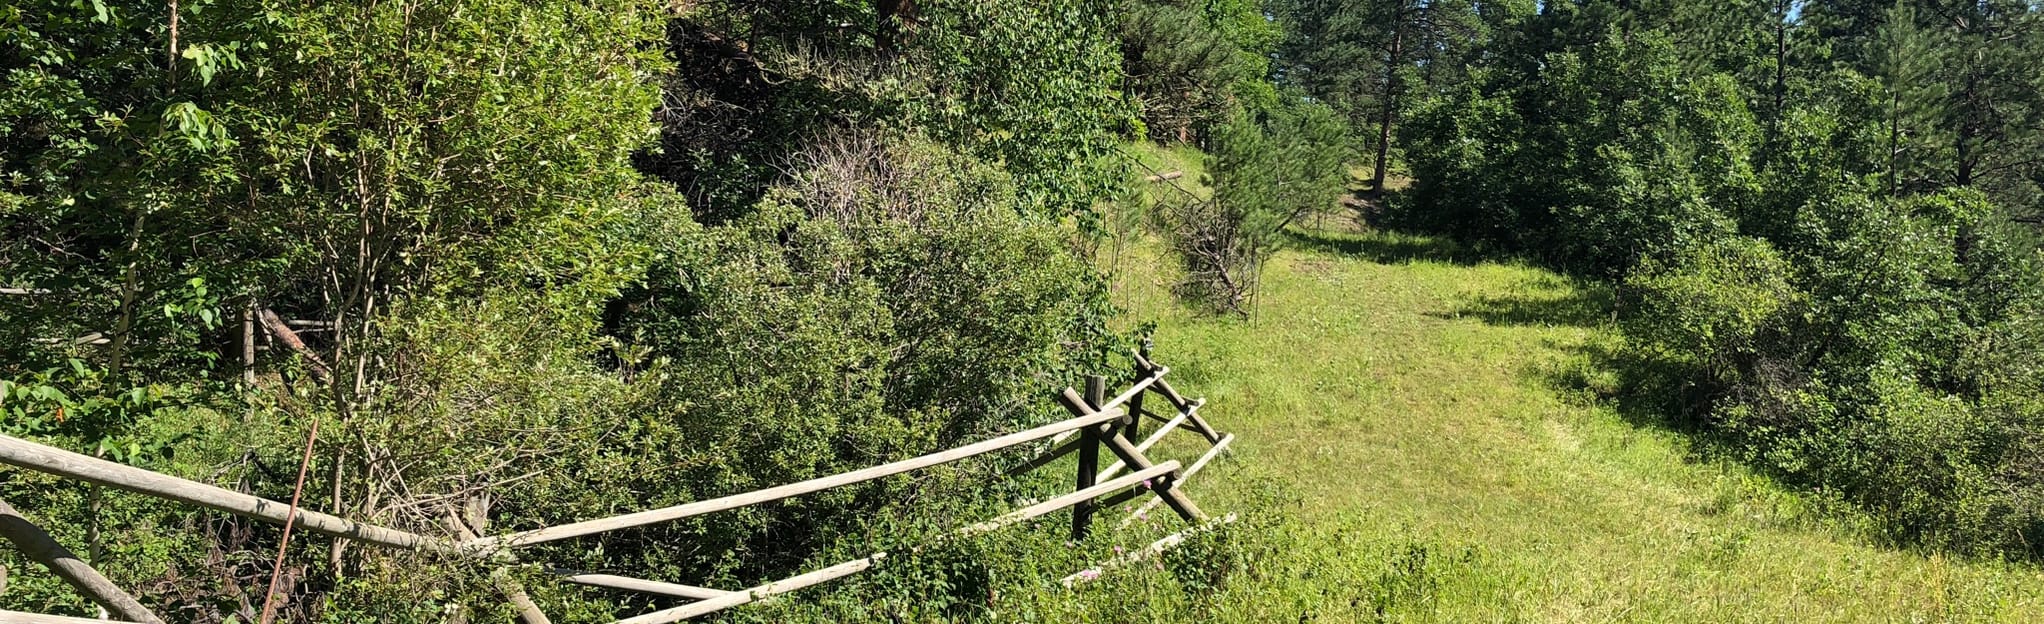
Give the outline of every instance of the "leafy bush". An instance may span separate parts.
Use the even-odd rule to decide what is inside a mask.
[[[925,140],[860,136],[822,143],[790,183],[774,190],[745,217],[664,239],[646,281],[619,301],[615,334],[625,347],[623,365],[647,394],[624,408],[607,431],[591,432],[586,452],[558,463],[502,497],[514,529],[615,513],[615,492],[636,492],[634,507],[675,504],[811,478],[939,450],[1054,417],[1040,397],[1093,363],[1096,371],[1115,342],[1103,327],[1106,310],[1099,281],[1056,224],[1018,211],[1016,186],[1000,170]],[[619,560],[681,578],[726,579],[737,585],[793,570],[897,500],[977,499],[985,476],[972,467],[847,488],[604,539],[603,549],[564,549],[556,555],[597,568]],[[970,517],[942,517],[962,526]]]
[[[1682,386],[1642,389],[1651,393],[1681,392],[1721,438],[1743,458],[1794,480],[1829,490],[1872,511],[1893,539],[1977,552],[2030,551],[2037,517],[2020,506],[2041,486],[2022,455],[2036,440],[2035,383],[2011,381],[2012,359],[2034,358],[2040,352],[2025,328],[2036,326],[2036,257],[2002,233],[1981,235],[1962,263],[1955,242],[1983,213],[1983,198],[1972,192],[1954,192],[1899,201],[1841,198],[1819,210],[1800,211],[1804,220],[1780,238],[1792,252],[1778,252],[1770,242],[1734,237],[1683,251],[1667,262],[1649,258],[1626,280],[1625,330],[1644,361],[1674,363],[1684,372],[1652,382]],[[1643,367],[1633,371],[1638,383],[1658,375]]]
[[[1682,250],[1670,261],[1648,258],[1626,279],[1623,291],[1630,307],[1624,319],[1627,338],[1663,357],[1693,361],[1712,379],[1735,382],[1756,355],[1762,330],[1780,326],[1780,315],[1801,311],[1803,294],[1790,283],[1792,272],[1786,261],[1763,240],[1735,237]]]
[[[1123,170],[1110,156],[1119,132],[1133,125],[1135,109],[1119,90],[1121,59],[1114,34],[1118,4],[1097,0],[993,4],[947,0],[912,2],[818,2],[774,0],[689,3],[668,29],[668,50],[678,64],[662,81],[669,105],[661,109],[662,146],[639,159],[649,174],[677,184],[703,223],[716,224],[741,216],[800,163],[789,162],[832,128],[867,127],[917,134],[1006,170],[1021,195],[1017,209],[1090,222],[1094,199],[1121,179]]]
[[[1051,417],[1042,392],[1101,365],[1113,343],[1102,286],[1066,224],[1090,213],[1091,184],[1121,177],[1103,157],[1122,107],[1105,4],[925,4],[886,54],[820,53],[859,71],[803,73],[795,53],[832,36],[860,40],[837,16],[875,17],[872,3],[805,7],[775,16],[810,32],[738,32],[763,44],[753,52],[710,29],[752,21],[752,5],[709,3],[673,20],[666,7],[629,1],[555,6],[483,0],[438,4],[46,3],[0,8],[0,81],[0,285],[38,293],[0,296],[0,430],[281,500],[291,499],[300,449],[314,422],[321,430],[304,493],[307,507],[432,535],[508,531],[732,493],[934,450]],[[254,619],[280,538],[277,528],[49,479],[16,478],[0,493],[75,546],[99,542],[114,580],[198,623]],[[534,560],[738,585],[803,563],[894,502],[920,496],[965,508],[1029,484],[986,488],[972,465],[789,503],[541,548]],[[294,621],[505,620],[489,566],[341,543],[297,532],[285,561],[282,617]],[[784,87],[751,118],[713,104],[750,91],[722,83],[659,84],[674,60],[690,68],[725,65],[733,51],[772,58],[760,80]],[[647,605],[559,587],[527,566],[525,582],[560,612],[593,619]],[[6,552],[17,585],[5,603],[85,615],[86,605]],[[296,322],[304,351],[276,338],[243,369],[241,318],[263,308]],[[675,188],[642,174],[730,161],[727,184]],[[728,128],[778,133],[757,152],[703,139]],[[178,10],[179,55],[166,55],[171,10]],[[675,153],[643,152],[658,137]]]
[[[1728,217],[1747,196],[1753,175],[1746,160],[1755,129],[1733,84],[1719,79],[1694,80],[1680,73],[1677,53],[1666,39],[1649,32],[1627,37],[1613,32],[1592,45],[1547,55],[1537,77],[1499,72],[1491,89],[1470,89],[1424,104],[1403,130],[1416,181],[1411,198],[1386,217],[1393,224],[1452,233],[1514,251],[1525,251],[1544,261],[1583,273],[1617,278],[1642,258],[1666,254],[1729,232]]]

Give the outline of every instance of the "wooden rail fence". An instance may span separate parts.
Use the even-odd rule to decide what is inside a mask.
[[[997,530],[1067,509],[1073,510],[1072,534],[1084,537],[1098,511],[1148,493],[1155,495],[1120,522],[1122,528],[1162,503],[1192,527],[1064,579],[1067,585],[1175,545],[1193,533],[1234,520],[1234,514],[1211,520],[1181,486],[1228,447],[1234,436],[1221,434],[1197,413],[1206,401],[1187,399],[1163,379],[1170,369],[1150,362],[1148,341],[1135,355],[1129,388],[1109,399],[1104,377],[1088,377],[1084,394],[1067,387],[1056,399],[1072,418],[942,451],[838,474],[701,501],[506,534],[482,536],[456,518],[450,521],[452,537],[428,536],[308,510],[230,490],[0,435],[0,463],[201,507],[274,524],[290,521],[308,531],[383,547],[461,557],[490,557],[501,563],[512,561],[512,551],[525,546],[672,521],[769,502],[887,477],[1049,440],[1049,447],[1009,471],[1011,475],[1035,470],[1077,452],[1076,485],[1072,491],[954,531],[953,536],[968,536]],[[609,574],[554,569],[554,577],[569,583],[646,593],[693,602],[621,620],[615,624],[659,624],[689,619],[849,576],[872,568],[888,555],[879,553],[745,589],[724,590]],[[154,624],[163,621],[55,541],[6,503],[0,500],[0,535],[122,621]],[[1153,462],[1146,454],[1167,434],[1178,429],[1196,433],[1212,445],[1187,468],[1176,461]],[[547,617],[507,575],[498,583],[527,624],[546,623]],[[108,621],[0,610],[0,624],[52,624]],[[1145,408],[1144,396],[1157,393],[1172,407],[1168,416]],[[1162,424],[1137,442],[1145,416]],[[1102,449],[1116,460],[1103,470],[1097,465]]]

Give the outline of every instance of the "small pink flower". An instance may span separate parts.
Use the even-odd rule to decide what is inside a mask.
[[[1097,579],[1101,573],[1099,569],[1088,569],[1079,573],[1079,577],[1080,579],[1089,581]]]
[[[1124,549],[1120,546],[1114,546],[1113,550],[1115,554],[1119,555],[1124,553]]]

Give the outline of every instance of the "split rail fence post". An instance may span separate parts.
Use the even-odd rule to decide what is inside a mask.
[[[1153,490],[1184,519],[1196,522],[1204,520],[1204,513],[1175,486],[1175,480],[1162,478]],[[1104,438],[1111,450],[1124,461],[1129,468],[1148,469],[1155,465],[1129,442],[1117,436],[1108,435]],[[1059,403],[1075,415],[1087,416],[1096,414],[1078,392],[1067,388],[1059,396]],[[1108,428],[1122,414],[1113,414],[1114,418],[1093,426],[1094,430],[1106,434],[1111,432]]]
[[[1144,398],[1147,392],[1136,394],[1130,399],[1126,431],[1126,436],[1131,440],[1140,438],[1140,425],[1143,412]],[[1139,357],[1134,360],[1133,365],[1132,383],[1139,383],[1152,372],[1145,364],[1151,352],[1154,344],[1152,339],[1145,337],[1140,344],[1138,353]]]
[[[502,567],[493,567],[490,572],[490,579],[513,607],[516,620],[521,624],[551,624],[551,620],[531,598],[521,583]],[[444,508],[447,523],[457,538],[465,542],[480,538],[480,532],[488,530],[486,513],[479,521],[486,523],[471,527],[465,518],[452,507]]]
[[[1096,483],[1099,456],[1103,435],[1113,436],[1113,422],[1109,421],[1099,428],[1087,427],[1081,430],[1082,439],[1079,451],[1077,483],[1077,489],[1082,490],[1093,487]],[[1072,540],[1081,540],[1086,537],[1095,506],[1089,499],[1080,503],[1073,508]],[[1086,378],[1086,404],[1096,410],[1106,402],[1106,381],[1103,376],[1091,375]]]

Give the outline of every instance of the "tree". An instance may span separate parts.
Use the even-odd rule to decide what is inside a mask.
[[[1332,209],[1342,189],[1345,129],[1331,108],[1293,96],[1276,109],[1238,112],[1217,130],[1212,140],[1207,184],[1215,190],[1211,198],[1168,197],[1163,217],[1171,243],[1188,273],[1178,292],[1217,311],[1247,315],[1263,262],[1278,249],[1285,229],[1303,216]]]
[[[1355,134],[1372,138],[1364,144],[1373,152],[1372,192],[1381,193],[1392,162],[1393,140],[1402,110],[1418,97],[1451,89],[1464,78],[1463,67],[1478,53],[1491,25],[1524,9],[1520,5],[1505,2],[1502,6],[1459,0],[1404,0],[1350,3],[1327,0],[1293,0],[1279,4],[1275,12],[1289,35],[1279,50],[1279,77],[1343,112]]]
[[[1948,170],[1951,155],[1943,127],[1950,113],[1948,95],[1939,75],[1952,60],[1950,43],[1942,31],[1923,27],[1912,4],[1898,2],[1888,11],[1867,47],[1872,67],[1886,94],[1886,193],[1899,197],[1906,188],[1916,192],[1936,187],[1938,171]]]
[[[1895,155],[1891,188],[1896,192],[1924,192],[1947,186],[1980,187],[2013,215],[2029,215],[2039,210],[2038,172],[2044,171],[2044,97],[2037,88],[2044,74],[2031,60],[2044,48],[2044,17],[2032,4],[2015,0],[1953,2],[1938,0],[1899,0],[1895,2],[1830,1],[1812,3],[1806,18],[1837,52],[1839,60],[1863,74],[1880,78],[1890,92],[1889,123]]]
[[[1235,86],[1238,82],[1262,80],[1260,72],[1246,57],[1247,53],[1232,43],[1199,12],[1169,3],[1143,3],[1133,6],[1124,16],[1121,26],[1123,71],[1127,77],[1127,87],[1142,106],[1142,117],[1152,140],[1192,142],[1236,107]]]

